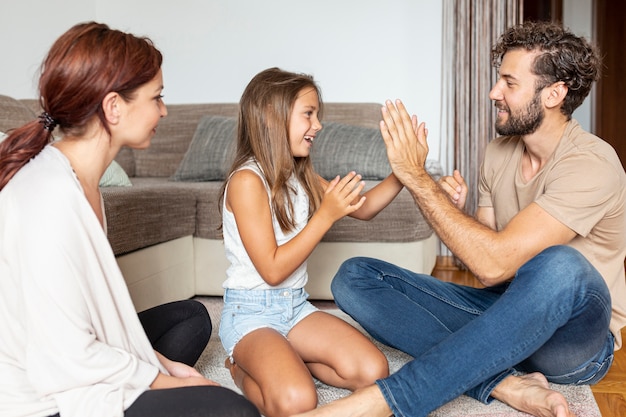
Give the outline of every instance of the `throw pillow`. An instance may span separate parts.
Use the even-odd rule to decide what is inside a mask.
[[[99,187],[122,186],[133,186],[127,174],[117,162],[114,159],[109,166],[105,171],[99,183]],[[2,142],[8,135],[0,131],[0,142]]]
[[[125,186],[133,186],[127,174],[117,162],[114,159],[109,166],[108,166],[100,180],[99,186],[102,187]]]
[[[205,116],[200,121],[184,157],[171,180],[176,181],[185,181],[194,182],[224,180],[227,172],[230,153],[235,141],[237,124],[236,119],[231,117],[215,116]]]
[[[352,170],[361,174],[364,180],[382,180],[392,172],[387,157],[385,145],[381,134],[378,129],[355,126],[334,122],[328,122],[323,125],[323,129],[317,134],[312,151],[312,162],[318,174],[325,179],[330,180],[338,175],[342,177]]]

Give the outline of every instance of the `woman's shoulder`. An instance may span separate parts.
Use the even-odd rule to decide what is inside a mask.
[[[2,191],[2,197],[0,203],[3,213],[12,215],[16,218],[25,219],[29,224],[29,229],[45,227],[45,231],[49,232],[54,228],[64,227],[66,221],[76,222],[72,216],[78,212],[77,208],[84,204],[84,195],[81,190],[78,182],[69,164],[58,151],[48,146],[32,159],[10,180]],[[50,219],[55,219],[51,224]]]
[[[7,185],[29,194],[41,194],[45,195],[52,193],[60,197],[67,194],[73,194],[77,189],[78,181],[69,162],[62,153],[52,146],[48,145],[37,155],[21,168]]]

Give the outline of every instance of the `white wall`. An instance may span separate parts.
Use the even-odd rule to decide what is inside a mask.
[[[50,0],[2,0],[0,7],[0,93],[18,98],[36,98],[37,70],[51,43],[62,33],[76,23],[88,20],[104,22],[115,28],[150,37],[164,54],[165,103],[235,102],[252,76],[270,65],[312,74],[322,87],[324,101],[369,102],[381,103],[388,98],[402,98],[410,111],[427,123],[430,133],[430,158],[439,159],[441,100],[442,0],[319,0],[315,2],[291,0]],[[564,24],[580,35],[591,36],[591,0],[564,0]],[[574,115],[587,130],[591,124],[589,98]]]
[[[38,72],[40,64],[52,43],[58,36],[74,24],[81,21],[95,19],[95,5],[92,1],[78,0],[49,1],[43,0],[0,0],[0,94],[12,96],[16,98],[36,98],[36,92]]]
[[[165,103],[220,102],[237,102],[245,86],[253,75],[271,66],[312,74],[320,84],[325,101],[365,102],[383,103],[386,98],[399,98],[428,125],[430,133],[431,158],[439,158],[438,142],[440,121],[442,1],[422,0],[320,0],[315,2],[290,0],[25,0],[8,2],[4,0],[0,6],[0,93],[18,98],[36,98],[36,71],[51,43],[70,26],[86,20],[97,20],[119,29],[150,37],[164,54]]]

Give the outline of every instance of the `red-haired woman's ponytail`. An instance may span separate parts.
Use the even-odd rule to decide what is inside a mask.
[[[0,144],[0,192],[11,178],[31,159],[35,156],[51,141],[52,137],[51,133],[56,124],[53,118],[44,113],[39,118],[19,128],[10,131],[8,136]]]

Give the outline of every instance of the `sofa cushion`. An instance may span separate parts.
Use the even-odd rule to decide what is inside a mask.
[[[223,181],[208,181],[206,182],[176,182],[177,186],[193,192],[196,197],[196,212],[197,210],[195,237],[221,240],[223,237],[221,227],[222,215],[220,208],[219,202]]]
[[[170,178],[174,181],[188,181],[193,182],[223,180],[229,167],[229,158],[235,142],[236,136],[237,123],[235,118],[216,116],[205,116],[200,121],[188,149],[175,174]]]
[[[135,162],[134,151],[130,148],[123,146],[118,153],[115,158],[115,160],[129,177],[135,177]]]
[[[417,207],[410,193],[404,189],[391,203],[373,219],[368,221],[359,220],[349,217],[342,218],[334,224],[324,237],[322,241],[339,242],[410,242],[425,239],[432,235],[432,230],[424,219],[421,212]],[[210,181],[208,182],[180,182],[176,184],[180,187],[193,192],[197,200],[197,207],[196,230],[194,236],[207,239],[222,239],[221,218],[219,199],[222,185],[222,181]],[[379,181],[367,181],[366,190],[376,185]]]
[[[175,173],[189,147],[201,119],[208,115],[213,115],[227,117],[237,117],[238,103],[201,103],[197,104],[180,104],[168,105],[168,116],[161,120],[150,145],[147,149],[133,150],[134,162],[134,175],[127,171],[131,177],[162,177],[169,178]],[[122,165],[126,170],[127,168],[123,163]]]
[[[133,186],[128,176],[119,164],[114,159],[107,168],[104,173],[99,183],[99,187],[126,186]]]
[[[338,175],[342,176],[353,170],[359,173],[367,180],[380,180],[385,178],[391,171],[382,137],[378,129],[369,128],[333,122],[328,122],[317,136],[312,154],[312,161],[318,173],[326,179],[331,179]],[[205,116],[200,122],[187,151],[176,172],[171,179],[175,181],[211,181],[225,179],[234,147],[237,126],[235,118],[216,116]]]
[[[312,151],[312,162],[319,175],[328,180],[338,175],[343,176],[352,170],[362,175],[364,180],[382,180],[392,172],[387,158],[385,145],[379,129],[356,126],[333,122],[324,123],[323,129],[317,134]]]
[[[36,119],[37,115],[26,105],[20,101],[4,95],[0,95],[0,131],[7,133],[11,129],[17,128]]]
[[[416,205],[412,195],[404,188],[391,203],[375,217],[368,221],[359,220],[351,217],[345,217],[336,222],[324,236],[322,241],[331,242],[409,242],[418,241],[429,237],[434,233]],[[371,188],[380,182],[378,181],[367,181],[366,189]]]
[[[133,187],[109,187],[101,189],[105,205],[108,239],[116,256],[182,237],[194,235],[196,227],[196,197],[192,191],[180,187],[164,178],[143,181],[139,178],[134,180]]]

